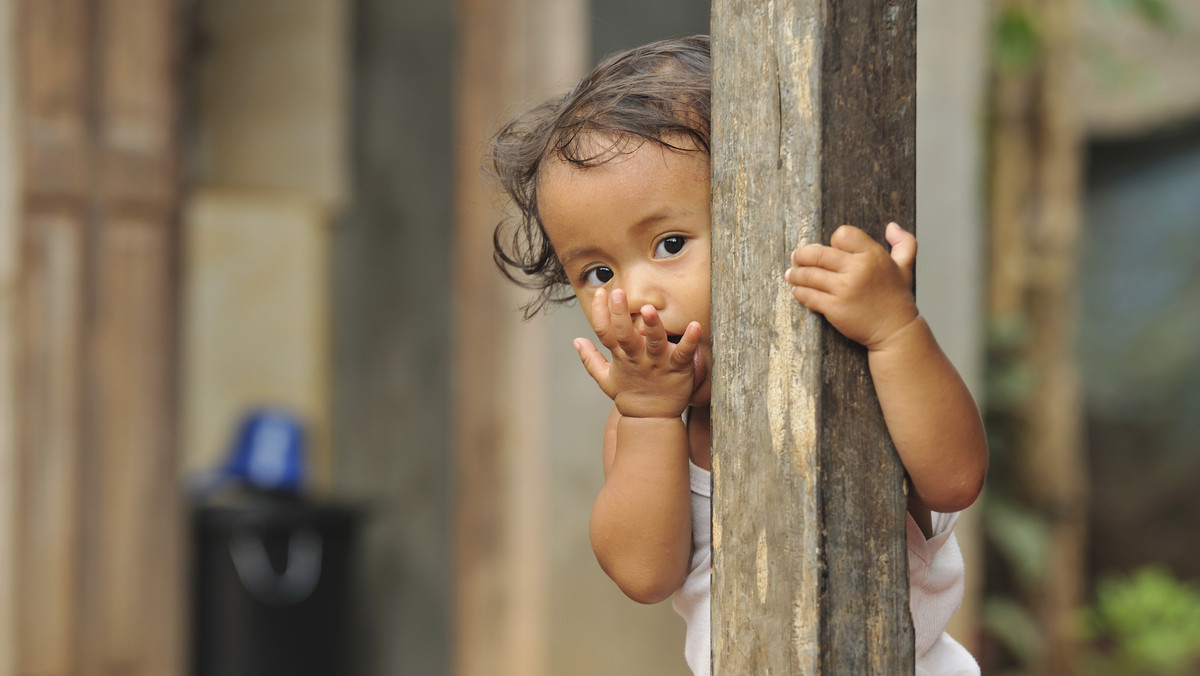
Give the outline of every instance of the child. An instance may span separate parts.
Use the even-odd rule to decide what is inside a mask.
[[[574,342],[587,372],[614,402],[603,437],[604,482],[593,507],[590,529],[594,552],[602,568],[630,598],[647,604],[671,597],[689,625],[684,655],[695,674],[709,674],[710,300],[709,162],[710,82],[708,38],[699,36],[655,43],[605,60],[567,96],[544,103],[507,124],[493,140],[489,162],[521,214],[513,233],[502,223],[495,232],[496,260],[507,277],[539,292],[525,309],[527,318],[549,303],[577,298],[609,360],[586,338]],[[986,471],[987,451],[979,415],[971,396],[918,313],[910,288],[917,241],[893,222],[885,230],[890,253],[856,227],[843,226],[833,234],[830,246],[810,245],[796,249],[782,278],[800,304],[824,315],[839,332],[867,347],[870,370],[888,429],[911,480],[908,527],[911,601],[916,632],[917,674],[979,673],[973,657],[942,632],[961,600],[963,563],[951,530],[959,512],[978,497]]]

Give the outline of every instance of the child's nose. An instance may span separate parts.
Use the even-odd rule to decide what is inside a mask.
[[[628,276],[625,282],[625,291],[627,295],[629,308],[632,313],[640,314],[641,308],[648,304],[661,311],[665,304],[665,298],[660,286],[651,274],[636,274]]]

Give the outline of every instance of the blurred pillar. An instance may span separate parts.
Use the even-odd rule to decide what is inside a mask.
[[[350,674],[388,676],[450,673],[450,454],[451,171],[452,3],[436,0],[356,0],[349,4],[349,115],[346,127],[352,181],[348,183],[347,213],[333,230],[333,412],[333,487],[337,495],[365,501],[369,508],[356,565]]]
[[[29,0],[4,4],[3,38],[6,89],[12,81],[16,99],[6,98],[3,133],[11,132],[0,182],[18,187],[3,203],[2,293],[5,322],[0,331],[5,359],[13,357],[17,368],[3,370],[1,391],[21,393],[9,403],[0,395],[0,420],[12,445],[1,475],[12,479],[3,492],[18,515],[12,547],[0,565],[15,581],[1,651],[14,673],[70,676],[118,672],[138,676],[179,674],[182,669],[182,547],[174,430],[175,274],[177,161],[174,3],[164,0]]]
[[[454,673],[461,675],[537,676],[546,673],[546,430],[548,426],[546,329],[543,323],[521,323],[518,308],[526,294],[500,277],[492,260],[492,230],[503,215],[493,207],[497,200],[480,175],[480,161],[486,141],[508,113],[569,87],[582,73],[587,53],[585,5],[581,0],[460,0],[457,5],[458,37],[455,114],[455,156],[454,333],[455,534]]]

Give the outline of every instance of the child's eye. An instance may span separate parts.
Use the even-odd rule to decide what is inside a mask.
[[[682,249],[686,242],[686,238],[682,236],[670,236],[661,240],[656,246],[654,254],[656,258],[666,258],[678,254]]]
[[[606,283],[611,280],[613,276],[613,272],[610,268],[601,266],[589,269],[585,272],[583,277],[586,284],[590,286],[602,286]]]

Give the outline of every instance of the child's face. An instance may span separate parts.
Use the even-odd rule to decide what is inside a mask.
[[[694,405],[708,404],[710,363],[710,185],[708,156],[702,152],[675,152],[653,142],[644,142],[634,151],[592,168],[580,168],[554,157],[544,162],[538,182],[538,203],[542,223],[586,315],[593,326],[592,299],[598,288],[624,289],[635,326],[641,326],[640,310],[647,304],[655,306],[671,341],[676,343],[691,320],[699,322],[702,328],[700,352],[703,369],[690,402]]]

